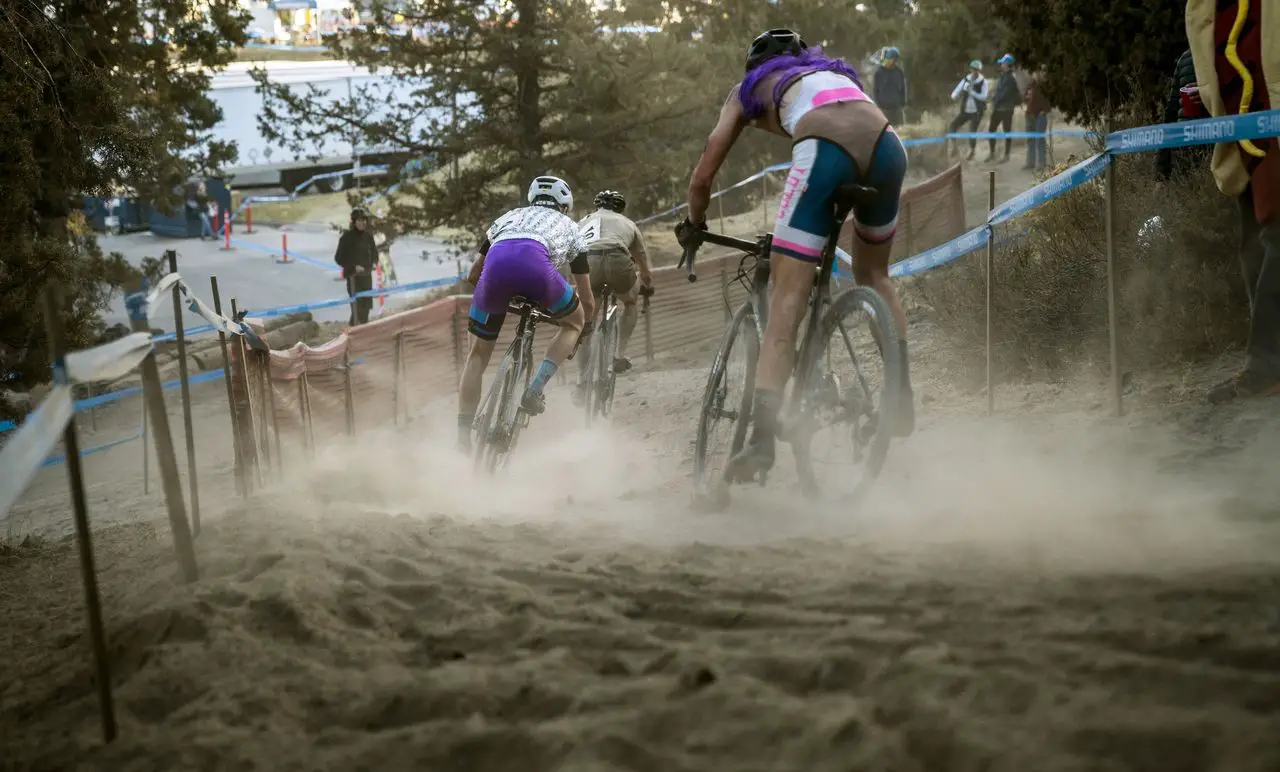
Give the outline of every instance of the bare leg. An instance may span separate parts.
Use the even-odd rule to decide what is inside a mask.
[[[772,291],[763,343],[756,371],[752,412],[753,424],[751,437],[747,447],[732,459],[725,470],[725,479],[729,482],[752,480],[759,472],[768,470],[773,465],[778,413],[781,405],[781,395],[790,376],[794,361],[796,337],[813,282],[816,265],[781,254],[773,254],[772,259]]]
[[[548,349],[545,357],[532,378],[522,399],[522,408],[531,415],[538,415],[545,410],[545,397],[543,393],[545,386],[574,347],[584,324],[585,314],[583,307],[579,305],[570,313],[559,320],[560,326]]]
[[[496,341],[487,341],[473,336],[459,385],[458,419],[459,445],[466,450],[470,449],[470,431],[480,399],[483,373],[491,357]]]
[[[578,357],[579,385],[585,384],[588,374],[587,369],[590,365],[589,358],[584,355]],[[581,346],[582,350],[587,350],[595,333],[593,330],[582,337]],[[599,308],[600,298],[596,297],[597,308]],[[584,317],[584,325],[585,323],[585,315]]]
[[[880,244],[871,244],[857,237],[855,247],[854,275],[857,284],[871,287],[884,299],[891,309],[899,336],[899,352],[903,370],[903,397],[897,425],[891,428],[896,436],[905,437],[914,431],[914,407],[907,348],[907,326],[905,314],[889,275],[888,267],[892,244],[892,239]],[[883,347],[883,341],[876,342]]]
[[[855,245],[854,276],[857,284],[871,287],[887,302],[892,312],[900,337],[905,339],[907,327],[905,314],[889,275],[889,260],[892,248],[892,240],[879,244],[871,244],[858,238]]]
[[[573,312],[558,320],[560,324],[556,334],[548,348],[546,355],[546,359],[552,362],[558,367],[573,349],[583,328],[585,320],[585,314],[582,306],[578,305]]]
[[[814,276],[815,264],[799,260],[786,255],[774,254],[771,259],[772,291],[769,307],[769,316],[764,335],[764,339],[756,374],[756,389],[770,391],[780,394],[785,387],[792,371],[798,326],[803,316]]]
[[[623,306],[617,355],[620,358],[625,358],[628,344],[637,324],[639,314],[638,305],[638,295],[639,283],[637,282],[628,292],[618,297]]]

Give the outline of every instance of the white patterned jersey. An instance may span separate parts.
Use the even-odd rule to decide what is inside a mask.
[[[576,222],[558,210],[542,206],[527,206],[512,210],[497,218],[487,232],[486,237],[491,245],[510,239],[529,239],[539,242],[545,247],[554,266],[559,268],[587,250]]]

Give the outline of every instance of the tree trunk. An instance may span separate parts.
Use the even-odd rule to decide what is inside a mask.
[[[525,161],[525,180],[519,184],[527,184],[528,179],[541,173],[543,143],[541,134],[540,85],[541,57],[543,42],[539,37],[539,16],[543,3],[539,0],[515,0],[518,15],[516,29],[518,43],[515,61],[515,71],[517,79],[517,106],[523,154]]]

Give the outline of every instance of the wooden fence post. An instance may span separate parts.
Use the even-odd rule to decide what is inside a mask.
[[[219,329],[218,333],[220,346],[232,433],[235,470],[235,480],[237,491],[242,497],[248,496],[248,488],[244,455],[238,422],[232,380],[232,370],[227,341],[227,334]],[[211,276],[210,280],[215,313],[222,315],[220,295],[216,276]]]
[[[180,389],[183,408],[183,418],[188,471],[188,480],[191,498],[192,535],[198,536],[201,530],[198,478],[196,461],[188,366],[187,362],[183,311],[180,286],[175,285],[172,291],[172,297],[175,317],[174,326],[179,362]],[[177,274],[177,254],[175,250],[168,250],[167,255],[170,273]]]
[[[68,421],[63,433],[63,440],[69,479],[85,597],[89,637],[94,660],[104,740],[109,743],[115,739],[117,731],[112,692],[109,661],[90,530],[87,518],[87,508],[77,431],[74,419]],[[57,291],[52,283],[45,291],[44,307],[46,331],[53,367],[55,383],[66,383],[63,335]]]
[[[154,440],[157,459],[177,557],[186,582],[191,583],[199,579],[190,526],[186,516],[179,474],[154,348],[143,358],[140,367],[143,386],[143,395]],[[144,290],[125,296],[132,328],[136,332],[150,333]]]

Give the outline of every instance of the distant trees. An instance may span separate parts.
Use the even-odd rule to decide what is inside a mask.
[[[210,141],[210,131],[221,115],[206,93],[210,77],[203,68],[225,64],[243,39],[244,17],[236,0],[167,0],[161,4],[129,0],[107,3],[70,0],[53,4],[6,2],[0,8],[0,76],[6,88],[6,109],[0,112],[0,158],[4,158],[0,222],[0,386],[17,390],[48,378],[40,295],[47,283],[58,282],[65,294],[64,320],[70,346],[93,344],[100,333],[99,317],[111,294],[133,271],[119,255],[103,256],[92,236],[68,225],[79,210],[81,194],[109,194],[122,185],[164,202],[191,173],[213,168],[234,158],[234,147]]]
[[[387,217],[404,229],[426,231],[448,226],[475,233],[493,215],[519,202],[531,177],[548,172],[568,178],[581,198],[601,187],[622,187],[638,205],[669,200],[674,188],[664,172],[686,163],[694,127],[719,103],[704,87],[695,87],[706,61],[705,51],[663,35],[614,34],[587,0],[517,0],[500,7],[486,0],[460,0],[450,3],[374,0],[368,28],[330,42],[335,54],[369,68],[384,68],[411,92],[407,99],[389,100],[383,85],[369,85],[336,102],[321,101],[309,92],[271,83],[264,73],[256,73],[265,105],[261,126],[267,137],[303,150],[336,133],[353,137],[356,145],[397,147],[427,162],[425,170],[404,174],[390,196]],[[394,33],[392,23],[427,30],[425,38]]]
[[[1052,103],[1069,117],[1089,123],[1100,123],[1110,108],[1113,114],[1125,109],[1136,111],[1146,119],[1155,119],[1178,56],[1188,47],[1184,22],[1184,3],[1179,0],[1137,0],[1122,3],[1105,0],[994,0],[990,6],[997,17],[1007,26],[1013,49],[1026,66],[1044,69],[1044,91]]]

